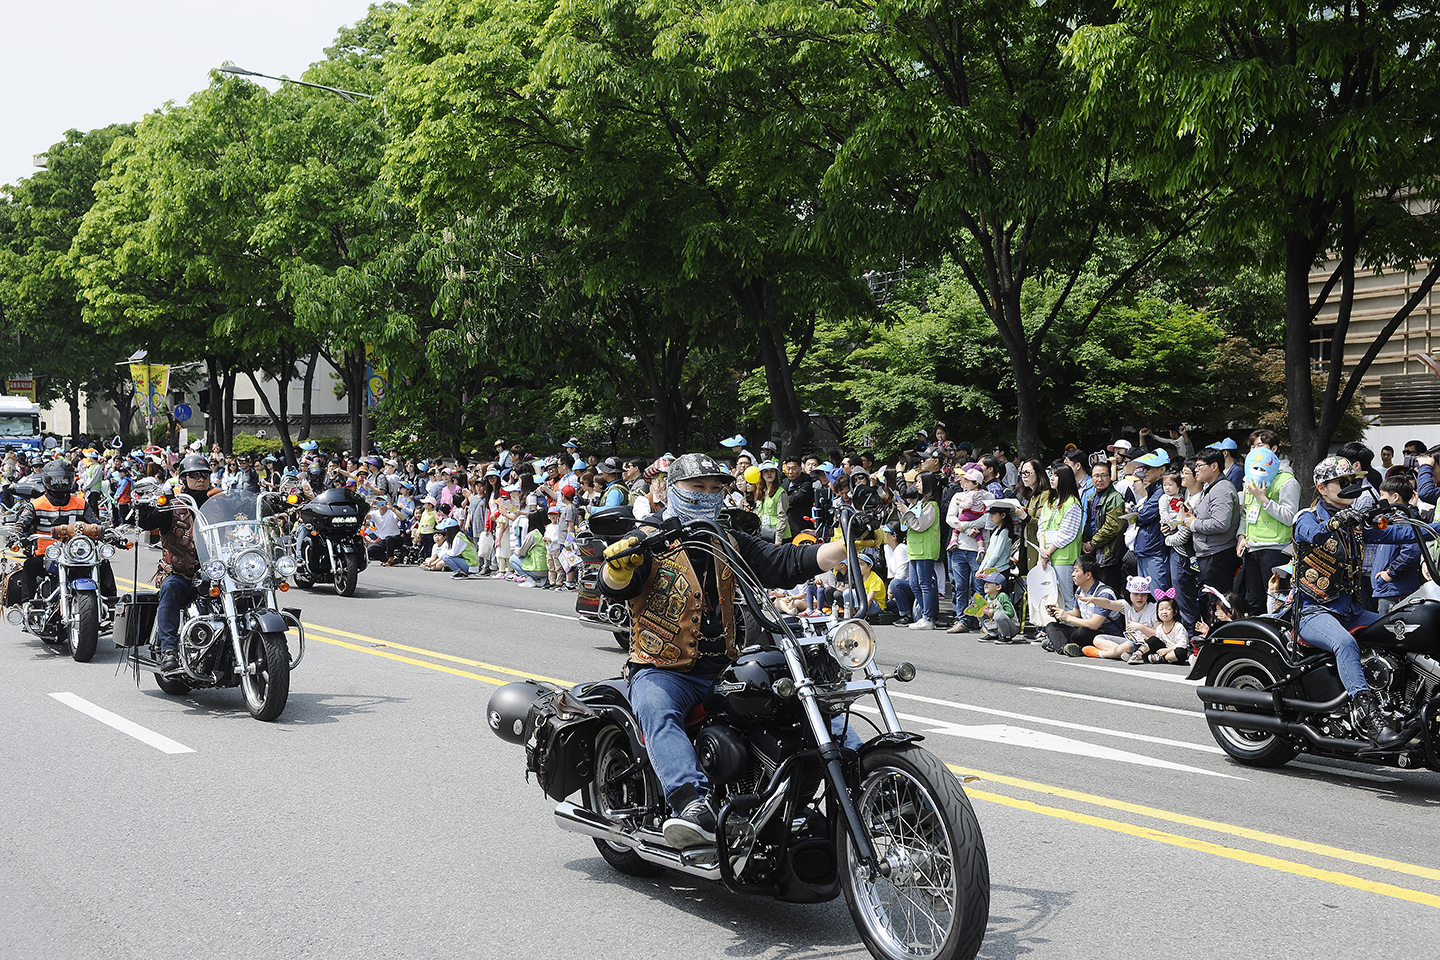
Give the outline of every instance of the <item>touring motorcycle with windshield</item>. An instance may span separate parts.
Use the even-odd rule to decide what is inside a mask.
[[[1212,631],[1200,651],[1188,679],[1205,681],[1196,691],[1205,708],[1205,718],[1217,743],[1235,761],[1257,767],[1279,767],[1302,753],[1403,768],[1425,766],[1440,772],[1440,590],[1432,527],[1381,503],[1358,517],[1358,526],[1404,524],[1414,529],[1423,546],[1420,553],[1430,578],[1376,622],[1354,631],[1367,682],[1378,698],[1384,720],[1401,736],[1398,743],[1381,750],[1359,731],[1332,653],[1303,643],[1299,635],[1299,603],[1291,603],[1272,615],[1227,622]]]
[[[110,627],[110,614],[101,598],[99,586],[101,564],[109,561],[116,552],[131,547],[126,539],[99,524],[75,524],[58,526],[53,532],[53,541],[44,550],[42,575],[37,578],[33,597],[10,608],[5,615],[9,621],[48,644],[65,644],[75,662],[88,662],[95,656],[100,635]]]
[[[363,497],[346,487],[335,487],[324,490],[298,507],[299,521],[294,530],[291,555],[297,567],[293,577],[298,586],[309,590],[314,584],[334,584],[337,595],[349,597],[354,595],[358,581],[358,574],[368,566],[366,545],[362,534],[363,522],[369,508]]]
[[[718,813],[714,845],[677,849],[666,842],[662,826],[669,813],[622,678],[587,682],[568,689],[529,681],[504,685],[490,698],[486,719],[497,736],[526,748],[527,769],[552,801],[558,826],[592,838],[602,857],[620,872],[643,877],[667,869],[721,883],[732,890],[792,902],[818,904],[844,894],[858,934],[878,958],[971,958],[980,948],[989,916],[989,871],[984,842],[968,798],[955,775],[900,724],[886,688],[889,680],[913,680],[915,667],[902,662],[888,675],[874,662],[875,637],[865,620],[845,620],[817,637],[774,609],[724,529],[716,523],[670,521],[646,534],[634,551],[684,548],[709,552],[735,572],[737,603],[749,622],[745,646],[686,724]],[[581,547],[592,558],[634,529],[634,519],[592,518],[591,529],[601,540]],[[856,570],[855,533],[879,522],[846,509],[841,518],[851,568]],[[855,736],[857,721],[875,728],[868,741]],[[869,700],[874,708],[855,712],[860,700]]]
[[[212,495],[200,506],[186,493],[159,493],[153,484],[137,485],[136,500],[159,508],[191,511],[198,566],[194,581],[197,598],[183,610],[179,628],[178,671],[161,672],[161,654],[155,621],[158,593],[139,594],[123,599],[116,617],[115,641],[128,650],[128,661],[135,672],[152,671],[161,690],[173,696],[196,688],[241,687],[248,712],[259,721],[279,718],[287,703],[291,673],[304,657],[304,633],[297,608],[281,608],[278,597],[290,588],[286,578],[295,572],[295,560],[281,548],[281,517],[277,512],[287,500],[284,494],[236,491]],[[295,649],[290,648],[287,631],[295,635]]]

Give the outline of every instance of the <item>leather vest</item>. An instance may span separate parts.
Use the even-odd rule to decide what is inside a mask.
[[[169,575],[177,575],[193,581],[198,568],[198,557],[194,542],[194,514],[188,509],[181,508],[174,511],[169,530],[161,534],[162,556],[153,581],[157,587]],[[223,492],[212,488],[206,498]]]
[[[1295,584],[1306,597],[1322,605],[1328,604],[1344,594],[1353,594],[1358,584],[1363,562],[1363,542],[1351,532],[1343,530],[1326,530],[1323,537],[1315,543],[1305,543],[1298,539],[1293,542],[1295,575]]]
[[[689,672],[700,657],[701,629],[704,595],[700,579],[683,547],[653,557],[649,577],[639,595],[631,601],[632,633],[629,658],[630,662]],[[717,559],[715,563],[718,603],[723,625],[726,657],[733,661],[737,656],[734,602],[734,573]]]
[[[55,541],[54,532],[56,527],[68,524],[82,522],[87,504],[86,499],[80,493],[73,493],[66,503],[57,507],[44,495],[33,499],[30,504],[34,510],[36,519],[36,531],[40,536],[35,545],[35,552],[40,555]]]

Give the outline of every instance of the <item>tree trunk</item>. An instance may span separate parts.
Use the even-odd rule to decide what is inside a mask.
[[[364,427],[363,421],[366,399],[365,366],[365,354],[362,346],[359,350],[349,349],[344,356],[344,368],[342,378],[346,386],[347,406],[350,418],[350,447],[352,454],[358,458],[363,452],[362,448]]]
[[[287,385],[279,382],[278,401],[278,411],[265,394],[259,381],[253,371],[246,370],[246,375],[254,387],[282,443],[282,453],[287,463],[291,462],[293,457],[293,448],[288,428],[288,418]]]
[[[234,390],[238,371],[231,365],[226,371],[224,377],[224,397],[222,437],[222,451],[228,455],[233,452],[234,427]]]
[[[778,434],[780,452],[785,455],[800,455],[809,435],[809,423],[796,395],[785,334],[779,322],[779,307],[764,280],[755,280],[736,291],[736,298],[743,313],[759,333],[759,355],[765,371],[775,429]]]
[[[205,444],[213,445],[218,442],[218,425],[221,419],[219,413],[220,383],[218,358],[207,355],[206,360],[208,379],[208,391],[209,397],[205,419],[206,423],[206,431]]]
[[[309,439],[312,425],[312,409],[313,381],[320,357],[320,349],[318,345],[312,349],[308,358],[303,380],[302,404],[301,419],[298,436],[302,440]]]
[[[69,394],[68,399],[70,407],[70,436],[72,445],[76,443],[80,435],[80,412],[79,399],[80,393],[78,384],[72,384],[69,388]]]
[[[1311,318],[1310,273],[1314,258],[1315,243],[1307,234],[1292,233],[1286,236],[1285,295],[1285,350],[1286,398],[1290,426],[1291,458],[1296,477],[1302,479],[1302,490],[1312,489],[1303,479],[1312,476],[1314,467],[1324,455],[1324,447],[1329,439],[1320,437],[1314,414],[1314,399],[1311,369]]]

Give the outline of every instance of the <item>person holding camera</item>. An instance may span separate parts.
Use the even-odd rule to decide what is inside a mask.
[[[1121,634],[1124,628],[1123,614],[1095,603],[1096,598],[1113,602],[1118,600],[1114,589],[1096,579],[1100,567],[1093,554],[1081,554],[1075,563],[1072,575],[1076,605],[1074,609],[1060,609],[1057,603],[1047,605],[1046,611],[1054,619],[1045,627],[1046,639],[1042,647],[1046,651],[1074,657],[1083,656],[1083,648],[1093,642],[1096,636],[1103,634]]]

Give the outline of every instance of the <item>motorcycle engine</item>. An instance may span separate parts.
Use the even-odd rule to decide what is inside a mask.
[[[1405,686],[1405,700],[1408,705],[1418,706],[1433,699],[1440,685],[1440,662],[1426,656],[1411,653],[1407,658],[1413,669],[1410,677]]]
[[[1403,706],[1392,702],[1398,692],[1394,686],[1396,677],[1400,674],[1401,665],[1392,654],[1372,649],[1362,651],[1362,665],[1368,685],[1374,690],[1384,706],[1392,708]]]

